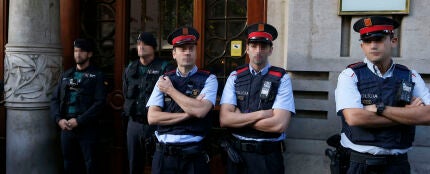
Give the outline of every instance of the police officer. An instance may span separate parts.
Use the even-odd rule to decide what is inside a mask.
[[[123,94],[125,98],[124,109],[124,115],[128,117],[127,136],[127,143],[130,174],[143,174],[145,163],[145,158],[152,155],[149,148],[153,142],[149,141],[154,132],[154,126],[149,126],[147,119],[147,111],[146,104],[159,77],[163,74],[168,63],[167,61],[163,61],[155,57],[154,51],[155,52],[157,45],[156,40],[152,34],[147,32],[141,32],[137,39],[137,52],[139,59],[134,61],[126,68],[123,79]]]
[[[98,115],[102,109],[105,103],[105,90],[103,74],[98,68],[90,64],[90,60],[93,54],[94,47],[90,41],[85,39],[76,39],[74,42],[74,57],[76,66],[64,72],[60,77],[56,90],[53,94],[51,102],[51,114],[57,124],[61,129],[61,144],[64,161],[64,165],[65,173],[72,174],[85,173],[85,171],[80,171],[81,161],[80,157],[83,156],[86,168],[86,173],[91,174],[98,173],[97,166],[98,161],[96,152],[98,140],[97,129],[97,125]]]
[[[196,58],[196,44],[200,34],[193,27],[183,27],[175,30],[168,37],[169,44],[173,45],[172,53],[177,65],[177,69],[172,71],[167,72],[164,76],[160,77],[147,104],[149,108],[148,117],[149,124],[158,126],[155,134],[159,142],[156,147],[152,167],[152,174],[167,173],[209,173],[208,156],[203,150],[201,142],[210,129],[211,125],[211,120],[207,114],[213,107],[215,103],[218,84],[215,76],[206,71],[199,70],[195,64]]]
[[[240,160],[229,157],[227,165],[227,173],[284,173],[284,163],[282,154],[283,150],[283,142],[285,138],[285,130],[287,127],[291,116],[295,111],[291,82],[290,78],[284,69],[270,65],[267,58],[272,54],[273,48],[273,42],[277,37],[277,31],[272,25],[261,23],[252,25],[247,28],[248,37],[246,51],[250,59],[250,63],[239,67],[230,74],[225,85],[221,100],[220,122],[221,126],[229,128],[233,136],[231,142],[232,149],[236,150]]]
[[[378,16],[373,16],[360,19],[353,26],[354,31],[360,33],[361,47],[365,55],[364,61],[349,66],[339,75],[337,87],[335,92],[337,113],[341,117],[343,126],[340,141],[342,146],[351,150],[348,173],[410,173],[410,166],[408,160],[407,153],[411,148],[415,133],[415,127],[394,118],[414,118],[418,116],[429,115],[429,107],[424,105],[430,104],[430,95],[423,80],[417,72],[394,62],[391,55],[392,49],[396,47],[398,40],[393,31],[399,26],[398,22],[389,18]]]

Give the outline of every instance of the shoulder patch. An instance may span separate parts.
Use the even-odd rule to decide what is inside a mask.
[[[367,65],[365,64],[367,63],[362,62],[358,62],[351,64],[346,67],[349,68],[353,68],[351,69],[360,68]]]

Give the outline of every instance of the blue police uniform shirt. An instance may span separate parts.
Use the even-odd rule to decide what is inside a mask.
[[[289,111],[293,114],[295,114],[295,108],[292,89],[291,81],[289,75],[285,74],[280,81],[281,83],[278,89],[278,92],[275,99],[272,109],[281,109]],[[236,71],[233,71],[229,76],[226,82],[221,99],[220,104],[229,104],[237,106],[237,101],[235,93],[235,81],[237,77],[236,75]],[[261,141],[278,141],[282,140],[286,138],[285,131],[280,137],[271,139],[258,139],[245,137],[238,135],[234,134],[232,135],[242,140]],[[261,76],[267,74],[271,65],[267,64],[261,71]],[[255,74],[259,73],[254,70],[250,64],[249,69],[251,73],[255,75]]]
[[[180,135],[164,134],[160,134],[156,131],[155,130],[155,134],[159,142],[168,143],[178,143],[197,142],[201,141],[204,137],[200,136],[188,135]],[[205,95],[203,99],[205,99],[209,101],[214,105],[215,105],[218,85],[217,79],[215,75],[211,74],[206,80],[205,85],[200,94],[204,94]],[[158,82],[157,82],[149,99],[146,106],[148,107],[153,106],[157,106],[161,108],[165,107],[164,106],[164,93],[161,92],[158,87]],[[188,73],[188,77],[196,73],[198,69],[195,65],[192,70]],[[177,68],[176,71],[176,75],[178,76],[185,77]]]
[[[358,81],[357,77],[351,68],[347,68],[340,73],[338,80],[337,87],[335,91],[336,111],[338,113],[343,111],[343,109],[352,108],[363,108],[363,104],[361,102],[361,96],[359,92],[356,84]],[[362,145],[355,144],[350,141],[344,133],[341,133],[341,143],[343,146],[362,153],[368,153],[376,155],[384,155],[403,154],[407,152],[410,148],[404,149],[387,149],[374,146]],[[429,89],[425,85],[425,83],[418,73],[414,70],[411,70],[412,74],[412,80],[415,84],[413,91],[413,96],[421,98],[424,104],[429,105],[430,103],[430,96]],[[381,74],[379,70],[376,65],[375,65],[366,58],[362,61],[367,64],[367,66],[372,72],[380,77],[385,78],[392,77],[394,69],[394,64],[392,64],[385,74]]]

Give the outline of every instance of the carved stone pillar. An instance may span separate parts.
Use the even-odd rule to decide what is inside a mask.
[[[57,158],[60,154],[58,141],[54,122],[50,116],[49,109],[50,97],[59,77],[61,70],[61,47],[60,38],[59,5],[60,1],[56,0],[11,0],[9,6],[9,15],[8,42],[6,46],[4,65],[5,95],[5,105],[7,110],[6,135],[6,173],[10,174],[15,173],[59,173],[62,161]]]

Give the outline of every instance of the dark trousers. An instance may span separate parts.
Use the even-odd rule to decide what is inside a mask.
[[[349,168],[347,172],[347,174],[410,174],[410,165],[407,159],[403,159],[399,160],[398,159],[392,160],[393,159],[385,160],[384,161],[385,164],[378,165],[380,164],[371,164],[368,162],[375,161],[375,159],[372,160],[371,156],[373,156],[369,154],[365,154],[371,157],[367,158],[371,160],[367,162],[365,161],[367,160],[361,160],[361,158],[364,158],[361,156],[355,159],[360,159],[360,160],[355,160],[354,159],[354,155],[360,154],[355,152],[351,152],[351,158]]]
[[[81,174],[85,173],[85,169],[87,174],[97,174],[98,172],[97,163],[98,165],[97,155],[98,137],[95,129],[84,129],[78,127],[71,131],[62,131],[61,136],[61,143],[63,156],[64,160],[64,164],[65,174]],[[82,166],[86,166],[84,170]]]
[[[169,155],[162,151],[158,150],[154,154],[152,165],[152,174],[209,174],[210,172],[208,161],[208,157],[206,153],[198,153],[191,155],[180,155],[182,154]]]
[[[145,160],[148,155],[153,155],[151,154],[145,154],[149,151],[145,148],[145,141],[153,135],[154,131],[154,130],[153,126],[146,125],[138,122],[136,122],[130,119],[128,122],[127,133],[127,146],[128,152],[129,168],[130,174],[141,174],[144,172],[144,168],[146,164],[146,160]]]
[[[284,162],[283,157],[281,152],[274,152],[265,154],[259,153],[248,152],[238,151],[242,159],[242,162],[238,164],[232,162],[230,158],[228,158],[227,165],[227,174],[259,174],[263,173],[278,174],[284,174]]]

